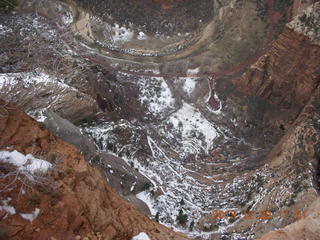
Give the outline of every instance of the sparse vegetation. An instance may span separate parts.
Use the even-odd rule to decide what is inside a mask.
[[[53,183],[51,178],[50,178],[48,174],[33,174],[26,172],[20,170],[14,167],[13,167],[9,164],[1,164],[0,174],[0,178],[3,179],[8,179],[9,183],[4,186],[0,186],[0,192],[9,190],[12,186],[18,185],[21,189],[26,190],[33,189],[36,185],[37,187],[44,186],[45,186],[49,188],[53,187]]]
[[[143,184],[143,188],[142,186],[143,191],[148,190],[152,187],[152,183],[148,182],[146,182]]]
[[[311,14],[312,15],[307,15],[305,12],[303,15],[299,17],[299,19],[304,25],[305,23],[305,26],[313,30],[317,33],[320,28],[318,22],[316,20],[315,16]]]
[[[192,232],[194,228],[195,224],[194,220],[193,222],[192,220],[189,227],[189,231]]]
[[[258,15],[263,22],[267,22],[268,16],[267,6],[265,2],[266,1],[262,1],[260,0],[258,1],[257,2],[257,6],[256,10],[258,14]]]
[[[12,12],[15,8],[16,7],[18,6],[18,1],[16,0],[0,0],[0,12],[8,13]]]
[[[178,223],[178,224],[183,225],[185,225],[186,224],[188,220],[188,217],[185,213],[184,215],[182,208],[181,210],[180,208],[179,213],[176,219]]]
[[[160,213],[158,211],[155,216],[155,221],[158,222],[159,222]]]
[[[102,163],[101,162],[101,159],[99,155],[97,155],[93,157],[90,162],[95,165],[98,164]]]
[[[73,124],[77,126],[86,125],[93,124],[93,123],[95,120],[96,119],[92,117],[89,117],[85,118],[81,120],[74,122]]]

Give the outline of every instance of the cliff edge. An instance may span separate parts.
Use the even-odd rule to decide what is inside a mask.
[[[183,235],[175,232],[151,220],[139,212],[130,204],[121,199],[119,195],[110,187],[106,185],[104,179],[98,170],[90,166],[76,148],[59,139],[34,120],[13,105],[0,101],[0,169],[1,173],[0,184],[2,188],[0,200],[0,239],[7,239],[107,239],[130,239],[142,232],[147,234],[152,239],[188,239]]]

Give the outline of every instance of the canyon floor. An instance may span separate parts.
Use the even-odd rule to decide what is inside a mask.
[[[320,57],[319,2],[305,1],[284,2],[275,0],[257,1],[192,1],[104,1],[100,2],[80,0],[67,1],[30,0],[22,2],[11,14],[0,14],[0,98],[19,107],[56,136],[78,148],[86,161],[97,170],[87,170],[94,175],[99,170],[106,184],[115,189],[106,191],[111,196],[114,190],[128,203],[114,207],[115,202],[123,200],[112,201],[111,209],[94,209],[105,213],[93,218],[91,225],[95,232],[104,232],[108,239],[129,239],[140,232],[150,232],[151,239],[211,239],[226,239],[241,240],[258,238],[275,229],[281,229],[294,222],[311,221],[311,205],[318,209],[316,202],[319,195],[320,111],[319,69]],[[117,211],[123,207],[131,210],[138,223],[129,229],[127,235],[117,227],[110,229],[108,211]],[[1,221],[10,226],[10,218],[17,218],[16,214],[10,214],[9,203],[14,195],[7,188],[1,198]],[[9,142],[0,144],[2,151],[15,150],[33,154],[36,158],[49,157],[48,153],[41,155],[42,145],[38,150],[16,147],[12,137]],[[303,233],[311,239],[319,239],[318,229],[300,230],[299,225],[288,230],[289,234]],[[92,208],[94,204],[86,191],[80,192],[82,181],[91,176],[74,178],[79,183],[74,193],[85,195],[86,206]],[[68,232],[70,239],[83,233],[79,224]],[[121,212],[118,226],[132,224],[135,220],[123,221]],[[27,228],[11,236],[18,239]],[[38,237],[47,236],[41,226]],[[5,179],[8,169],[4,168],[1,179]],[[5,102],[1,114],[7,114]],[[170,229],[183,234],[174,236]],[[150,227],[141,227],[144,220]],[[319,219],[312,224],[319,226]],[[70,215],[66,221],[71,225]],[[91,215],[83,214],[90,220]]]

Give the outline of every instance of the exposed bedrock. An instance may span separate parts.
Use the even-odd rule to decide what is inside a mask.
[[[1,193],[1,200],[11,198],[10,204],[14,206],[16,214],[6,217],[6,212],[2,210],[0,215],[2,236],[6,239],[75,239],[76,236],[87,237],[91,239],[114,239],[129,240],[141,232],[145,232],[153,239],[187,239],[186,237],[152,221],[138,211],[130,204],[122,199],[110,186],[106,185],[105,180],[97,169],[90,167],[78,150],[74,147],[56,137],[16,107],[0,100],[1,115],[0,120],[0,147],[1,151],[16,150],[23,154],[31,154],[53,164],[52,169],[40,178],[35,179],[44,181],[30,182],[15,181],[15,175],[1,178],[1,185],[11,184],[11,189]],[[32,212],[36,208],[41,212],[31,221],[21,218],[20,213]],[[1,162],[1,173],[10,173],[12,167],[7,166]]]

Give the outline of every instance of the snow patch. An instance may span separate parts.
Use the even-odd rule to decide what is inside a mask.
[[[11,73],[6,73],[0,74],[0,88],[9,87],[11,88],[18,84],[22,84],[25,88],[40,84],[56,84],[61,87],[66,88],[73,88],[61,82],[56,78],[49,75],[45,73],[40,70],[37,70],[33,72]]]
[[[189,96],[191,95],[195,88],[197,83],[196,82],[196,78],[186,77],[188,78],[184,78],[184,82],[183,89]]]
[[[131,193],[133,191],[136,185],[136,182],[134,182],[130,189]]]
[[[32,223],[38,216],[40,212],[40,209],[36,208],[35,209],[32,213],[28,214],[24,213],[22,213],[20,215],[23,219],[28,220]]]
[[[27,113],[27,114],[33,118],[38,122],[44,122],[47,118],[47,117],[44,112],[47,110],[45,109],[37,109],[39,110],[34,110]]]
[[[141,91],[139,100],[142,104],[145,103],[150,113],[154,114],[158,114],[163,112],[170,108],[174,105],[175,101],[173,97],[172,93],[168,85],[162,77],[154,77],[156,78],[147,79],[140,84],[140,91]]]
[[[8,33],[12,33],[13,31],[13,30],[5,26],[0,24],[0,36],[6,35]]]
[[[143,232],[140,233],[131,239],[134,240],[150,240],[149,236],[145,233]]]
[[[74,19],[73,20],[73,16],[71,12],[66,12],[62,17],[61,19],[64,25],[68,26],[73,23]]]
[[[144,32],[140,31],[137,37],[138,40],[146,40],[148,38]]]
[[[194,69],[188,69],[187,74],[190,75],[196,74],[199,73],[200,68],[196,68]]]
[[[156,213],[155,209],[153,207],[153,201],[150,196],[150,193],[148,191],[145,191],[141,192],[137,194],[136,193],[136,197],[145,203],[148,207],[152,215],[155,215]]]
[[[295,31],[304,35],[308,37],[312,41],[317,44],[320,44],[320,37],[318,32],[318,28],[320,24],[320,2],[317,2],[305,9],[302,14],[295,17],[294,20],[287,24],[287,26]]]
[[[114,35],[112,37],[114,42],[127,42],[133,39],[134,33],[129,29],[124,27],[120,27],[118,24],[114,24],[116,25],[112,28]]]
[[[199,111],[187,103],[183,103],[182,107],[175,113],[170,116],[169,121],[173,124],[173,128],[177,131],[181,132],[183,139],[194,139],[194,138],[198,139],[199,134],[204,136],[205,143],[208,151],[212,145],[213,141],[218,135],[217,131],[214,125],[207,120],[205,118]]]
[[[13,199],[10,198],[5,199],[7,200],[2,200],[2,204],[4,205],[0,206],[0,210],[3,211],[7,212],[8,214],[12,215],[16,214],[16,211],[14,207],[7,204]]]
[[[26,155],[24,155],[15,150],[15,151],[10,152],[6,151],[0,151],[0,162],[9,163],[14,165],[21,171],[32,173],[32,174],[41,172],[42,173],[46,173],[52,166],[52,164],[44,160],[38,159],[34,157],[30,154]]]

